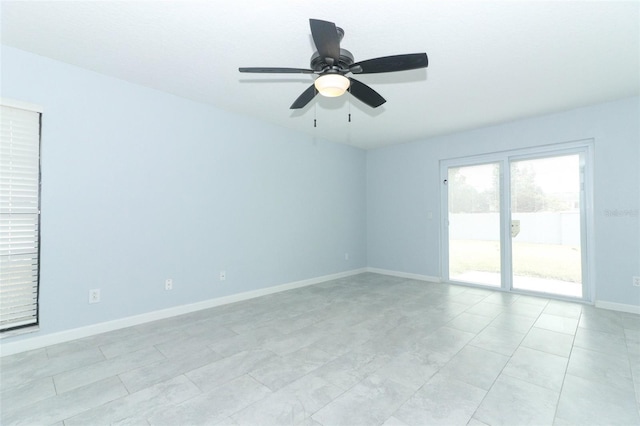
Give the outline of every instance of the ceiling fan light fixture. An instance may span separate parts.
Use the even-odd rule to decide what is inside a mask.
[[[350,85],[350,80],[346,77],[340,74],[325,74],[317,78],[314,83],[315,87],[321,95],[328,97],[337,97],[343,95]]]
[[[382,96],[370,87],[354,78],[344,77],[349,73],[358,74],[372,74],[405,71],[428,67],[428,59],[426,53],[402,54],[375,58],[354,63],[354,56],[340,45],[344,31],[331,22],[315,19],[309,19],[312,38],[317,51],[312,55],[309,68],[257,67],[240,67],[239,72],[247,73],[319,74],[314,83],[306,88],[291,105],[289,109],[301,109],[314,99],[318,93],[327,97],[337,97],[343,95],[347,89],[352,97],[375,109],[386,102]]]

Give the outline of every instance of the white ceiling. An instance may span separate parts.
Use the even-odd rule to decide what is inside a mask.
[[[310,2],[301,0],[149,1],[12,2],[2,0],[2,43],[7,45],[293,129],[334,141],[369,149],[566,109],[638,94],[640,90],[640,1],[422,1],[326,0]],[[308,18],[329,20],[346,31],[341,46],[352,52],[356,61],[394,54],[428,52],[429,69],[358,76],[388,100],[383,106],[373,110],[347,95],[339,98],[318,97],[299,112],[288,107],[312,82],[314,76],[290,74],[240,74],[236,68],[254,66],[307,68],[314,49],[309,27]]]

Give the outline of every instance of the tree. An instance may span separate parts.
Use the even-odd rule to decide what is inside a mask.
[[[546,206],[546,197],[543,191],[535,182],[535,172],[531,164],[523,163],[513,163],[511,170],[511,182],[512,180],[511,196],[512,212],[537,212],[545,210]]]
[[[449,189],[448,193],[449,197],[449,212],[454,213],[469,213],[473,212],[474,200],[478,198],[478,191],[473,186],[466,182],[466,177],[460,173],[460,168],[450,168],[448,176],[449,177],[448,181]]]

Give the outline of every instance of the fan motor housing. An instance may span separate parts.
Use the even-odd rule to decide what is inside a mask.
[[[350,65],[354,64],[354,58],[352,54],[347,50],[341,48],[338,63],[333,65],[333,67],[336,67],[340,69],[348,69]],[[312,56],[310,62],[310,68],[316,71],[322,71],[330,67],[326,62],[324,57],[321,57],[317,50]]]

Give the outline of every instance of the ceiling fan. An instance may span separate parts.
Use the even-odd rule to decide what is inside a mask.
[[[344,94],[347,90],[355,97],[364,103],[374,108],[378,107],[386,102],[382,96],[367,85],[351,77],[346,77],[347,73],[358,74],[367,74],[393,72],[424,68],[428,67],[428,59],[426,53],[404,54],[376,58],[358,62],[354,62],[354,57],[350,52],[340,47],[340,42],[344,35],[344,31],[333,23],[321,20],[310,19],[310,26],[313,39],[317,50],[312,56],[310,62],[310,69],[292,68],[246,67],[239,68],[239,72],[250,73],[288,73],[317,74],[318,76],[312,85],[308,88],[295,100],[289,109],[299,109],[305,106],[319,93],[324,96],[335,97]]]

